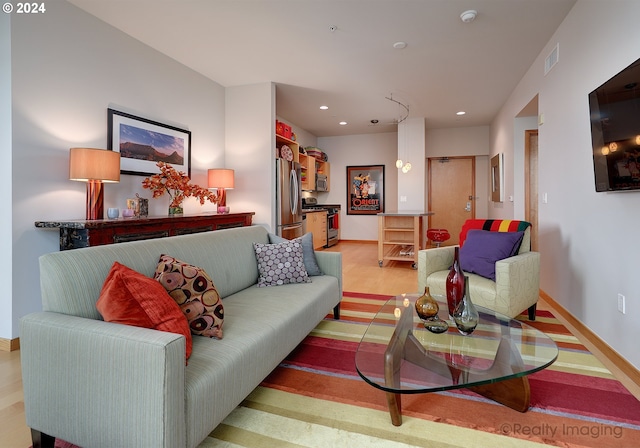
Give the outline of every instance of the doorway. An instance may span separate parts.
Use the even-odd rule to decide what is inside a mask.
[[[435,214],[428,217],[429,228],[442,228],[449,231],[451,238],[443,245],[456,245],[459,241],[459,234],[463,224],[466,220],[475,218],[475,157],[443,157],[441,158],[428,158],[429,193],[428,197],[429,209]]]
[[[525,155],[524,159],[525,167],[525,220],[531,223],[532,227],[531,234],[531,251],[538,251],[538,130],[527,130],[525,133]]]

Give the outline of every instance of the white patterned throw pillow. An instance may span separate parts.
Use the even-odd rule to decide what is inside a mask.
[[[258,284],[259,287],[282,285],[292,283],[307,283],[311,281],[304,265],[303,250],[300,241],[293,240],[287,241],[276,244],[270,244],[254,243],[254,248],[258,264],[259,275]]]
[[[303,251],[303,259],[305,267],[309,276],[318,276],[323,274],[317,262],[313,245],[313,237],[312,233],[307,233],[301,237],[295,238],[301,243]],[[271,233],[268,234],[270,244],[281,243],[289,240]]]

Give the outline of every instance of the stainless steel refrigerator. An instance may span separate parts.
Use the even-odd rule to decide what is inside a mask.
[[[276,160],[276,189],[277,211],[276,234],[287,239],[292,239],[303,235],[303,222],[301,192],[301,168],[298,163],[292,162],[280,158]]]

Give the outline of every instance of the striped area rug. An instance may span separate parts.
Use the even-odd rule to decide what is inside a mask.
[[[531,388],[531,408],[525,413],[520,413],[464,390],[402,396],[403,425],[397,428],[391,424],[384,393],[365,383],[357,374],[354,363],[355,350],[369,322],[388,297],[345,292],[341,308],[341,321],[334,321],[329,315],[252,394],[212,432],[199,447],[386,447],[523,447],[547,445],[566,447],[640,447],[640,402],[624,388],[600,362],[548,311],[539,311],[533,325],[553,338],[561,349],[558,359],[551,367],[529,376]],[[529,323],[524,315],[520,318]]]

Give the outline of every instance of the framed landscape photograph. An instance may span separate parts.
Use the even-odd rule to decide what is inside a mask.
[[[148,176],[159,173],[156,163],[160,161],[166,162],[179,171],[184,171],[190,178],[191,133],[190,131],[108,108],[108,135],[107,148],[121,153],[121,173]]]
[[[363,166],[347,166],[347,214],[352,215],[375,215],[384,211],[384,165],[365,165]]]

